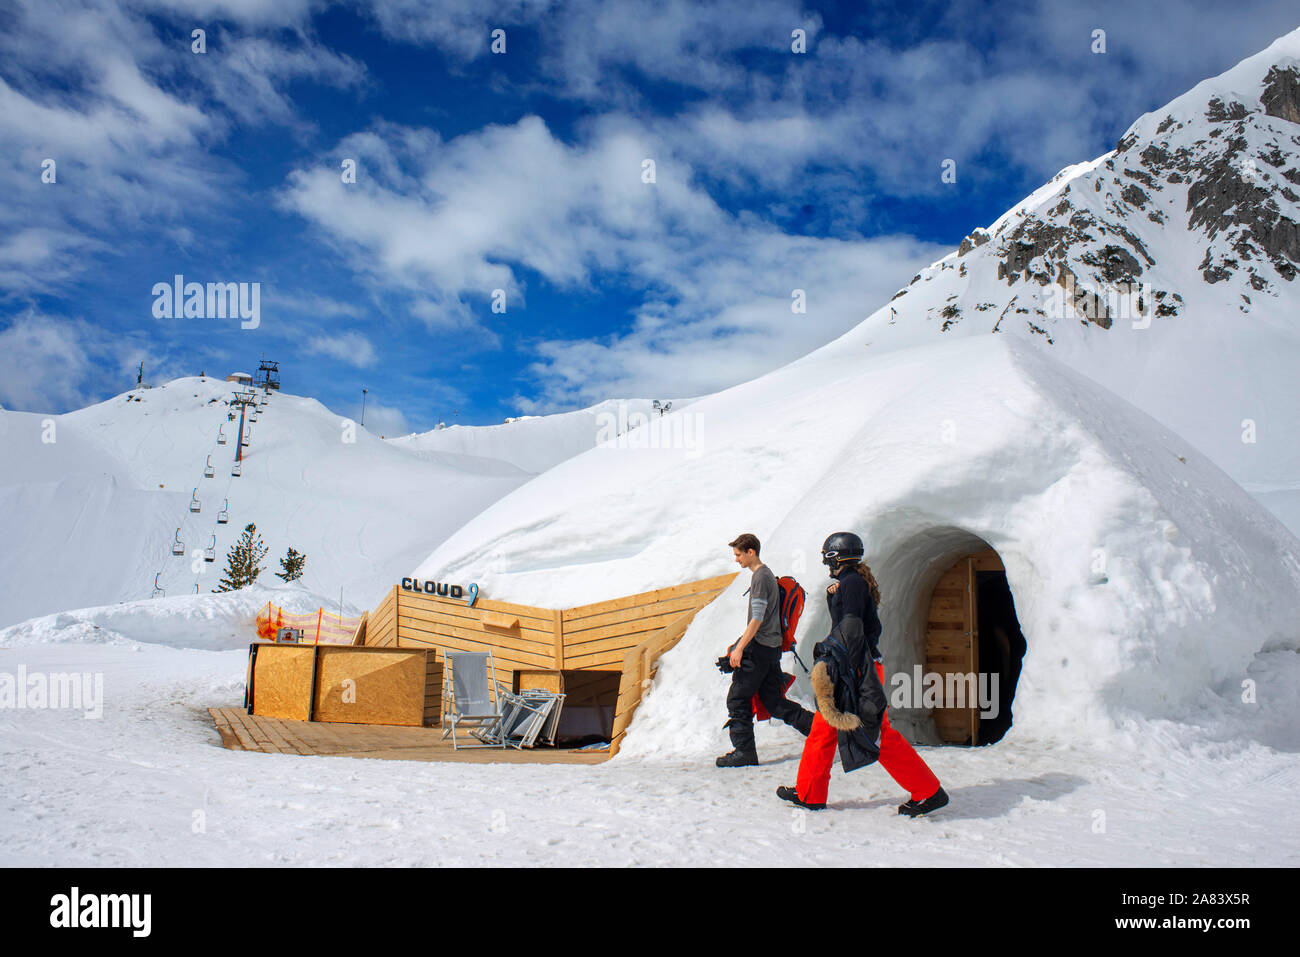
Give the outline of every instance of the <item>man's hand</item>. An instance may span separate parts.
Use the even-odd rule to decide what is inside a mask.
[[[743,656],[743,650],[740,646],[739,640],[729,655],[730,662],[733,668],[740,668]]]
[[[840,583],[837,581],[833,581],[827,588],[827,594],[835,594],[838,589]]]

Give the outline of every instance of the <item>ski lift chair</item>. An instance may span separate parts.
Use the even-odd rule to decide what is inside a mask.
[[[219,512],[217,518],[217,524],[228,524],[228,499],[226,499],[223,504],[222,508]]]
[[[494,678],[494,660],[491,652],[448,652],[444,656],[443,687],[443,737],[452,736],[454,750],[461,748],[506,747],[500,733],[502,716],[501,707],[508,692]],[[460,745],[456,732],[461,728],[468,728],[481,743]],[[496,694],[492,695],[489,689],[495,683]]]
[[[215,563],[215,550],[216,538],[215,533],[212,536],[210,545],[205,548],[204,555],[204,561],[210,563]]]
[[[180,538],[180,530],[179,526],[176,530],[172,550],[172,555],[183,557],[185,553],[185,548],[183,543]]]
[[[233,477],[240,477],[242,471],[241,467],[241,463],[237,462],[232,466],[231,475]]]
[[[222,426],[219,426],[219,433],[217,439],[217,443],[223,446],[227,444],[227,438],[225,434]]]
[[[153,589],[152,598],[162,597],[165,596],[165,591],[160,587],[159,580],[160,572],[156,572]]]
[[[212,478],[215,474],[215,469],[211,462],[211,455],[208,455],[204,470],[204,478]]]
[[[192,494],[192,498],[189,504],[189,511],[193,513],[197,513],[201,512],[201,504],[197,497],[197,488],[195,488]]]

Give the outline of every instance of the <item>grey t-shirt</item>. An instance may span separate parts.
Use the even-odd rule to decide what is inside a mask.
[[[753,619],[760,619],[761,623],[753,641],[768,647],[780,647],[783,641],[780,614],[780,592],[775,575],[767,566],[759,564],[752,575],[746,619],[746,627]]]

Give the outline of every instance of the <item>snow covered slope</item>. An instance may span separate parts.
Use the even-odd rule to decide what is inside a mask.
[[[1112,389],[1187,438],[1300,534],[1300,280],[1300,34],[1300,29],[1134,123],[1110,154],[1068,168],[986,229],[977,229],[951,254],[928,268],[854,329],[821,351],[826,354],[870,354],[948,339],[1008,332],[1026,336],[1051,355]]]
[[[988,543],[1002,556],[1029,648],[1016,700],[1016,721],[1041,734],[1112,730],[1122,714],[1181,715],[1208,689],[1233,690],[1258,651],[1300,647],[1300,542],[1205,456],[1130,404],[1009,332],[878,355],[829,351],[698,402],[678,415],[701,418],[703,448],[596,449],[561,464],[487,509],[442,544],[418,570],[422,577],[477,580],[485,595],[557,608],[717,574],[732,566],[727,542],[746,529],[764,540],[763,558],[777,571],[802,577],[813,595],[800,632],[804,650],[827,631],[817,551],[827,533],[846,528],[861,533],[883,591],[884,652],[891,672],[921,662],[924,612],[933,583],[953,560]],[[698,754],[723,745],[717,713],[725,682],[711,663],[740,630],[745,574],[698,616],[681,643],[665,657],[658,679],[629,732],[625,754]]]
[[[497,459],[513,464],[526,472],[537,474],[604,441],[610,429],[616,435],[657,415],[652,400],[631,399],[627,400],[608,400],[582,410],[545,416],[526,416],[495,426],[451,426],[390,440],[391,444],[414,452],[453,452]],[[674,408],[683,408],[690,400],[671,400]]]
[[[240,478],[231,476],[238,422],[227,419],[231,385],[214,379],[181,378],[159,388],[136,391],[79,411],[55,416],[0,411],[4,458],[0,465],[0,533],[8,545],[0,554],[0,625],[59,610],[151,597],[156,579],[168,596],[213,590],[224,567],[225,555],[246,524],[255,523],[269,551],[263,576],[273,582],[279,559],[291,545],[308,556],[303,584],[313,591],[370,606],[427,553],[430,540],[440,540],[478,510],[526,480],[527,474],[506,462],[455,453],[408,454],[353,426],[311,399],[273,393],[253,424]],[[171,554],[178,528],[185,557]],[[203,562],[202,549],[213,547],[217,561]],[[197,495],[201,511],[190,511],[191,495]],[[216,522],[224,504],[230,522]],[[214,476],[203,476],[210,456]]]

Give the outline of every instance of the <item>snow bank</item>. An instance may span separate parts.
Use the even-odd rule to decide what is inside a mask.
[[[79,643],[102,644],[149,644],[174,648],[214,651],[243,648],[256,639],[256,615],[270,602],[294,613],[314,612],[321,607],[337,612],[339,599],[313,594],[295,583],[281,587],[251,586],[234,592],[158,598],[62,612],[36,618],[0,630],[0,648]],[[344,604],[344,617],[360,615],[366,609]]]

